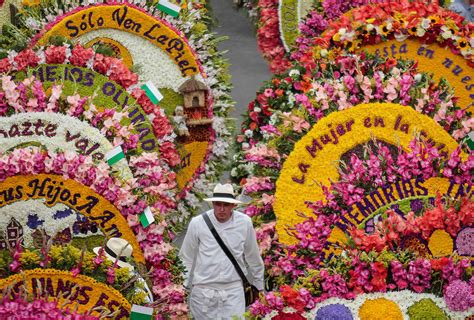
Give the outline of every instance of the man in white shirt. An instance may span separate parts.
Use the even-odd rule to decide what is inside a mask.
[[[183,244],[180,251],[180,256],[187,270],[185,277],[185,284],[191,291],[189,303],[192,316],[197,320],[210,319],[214,320],[223,319],[230,319],[234,316],[241,317],[245,310],[245,300],[242,280],[231,262],[213,236],[202,215],[193,218],[189,225]],[[250,217],[238,211],[234,211],[235,206],[241,202],[235,198],[232,185],[228,184],[222,185],[218,183],[214,190],[213,197],[204,200],[213,203],[213,209],[206,212],[217,232],[231,252],[249,280],[258,290],[263,291],[264,264],[260,255],[255,232]],[[193,268],[193,261],[195,261],[192,283],[188,283],[190,278],[190,272]]]

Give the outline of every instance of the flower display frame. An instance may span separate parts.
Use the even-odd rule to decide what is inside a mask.
[[[91,158],[68,153],[64,154],[43,153],[33,147],[29,149],[15,149],[9,154],[1,157],[3,171],[0,176],[3,180],[8,177],[14,177],[20,174],[37,174],[45,173],[60,174],[64,177],[68,177],[90,188],[114,204],[128,224],[129,228],[133,230],[135,240],[139,243],[148,267],[152,266],[154,270],[150,275],[153,285],[152,289],[154,296],[158,299],[173,297],[175,303],[169,306],[170,310],[177,310],[181,313],[187,310],[184,301],[184,291],[181,278],[171,274],[169,267],[177,257],[176,250],[169,243],[173,237],[166,229],[168,225],[156,210],[152,207],[152,212],[158,222],[145,229],[139,222],[138,214],[144,211],[147,204],[131,193],[133,189],[133,181],[125,181],[132,184],[128,186],[117,182],[109,175],[109,166],[104,163],[98,166],[94,166]],[[167,290],[162,289],[168,286]]]
[[[18,283],[26,282],[26,287],[28,291],[34,293],[43,282],[44,290],[52,290],[52,292],[58,291],[63,293],[67,291],[66,281],[77,284],[79,287],[78,291],[80,296],[77,300],[78,311],[83,313],[92,309],[96,306],[110,304],[110,306],[116,306],[120,311],[115,319],[126,319],[130,316],[131,304],[122,296],[120,292],[109,286],[90,277],[65,271],[53,269],[34,269],[32,270],[27,270],[19,274],[11,276],[0,281],[0,286],[3,290],[7,286],[14,285]],[[54,297],[58,298],[58,302],[63,302],[60,293]],[[62,289],[59,284],[62,283]]]
[[[180,191],[179,200],[185,200],[179,207],[180,216],[178,220],[184,225],[198,209],[200,199],[208,196],[209,190],[204,186],[217,181],[217,176],[223,169],[223,162],[229,149],[232,124],[228,115],[234,104],[230,96],[230,78],[226,72],[228,64],[217,48],[217,43],[223,40],[210,33],[207,25],[210,21],[205,8],[201,4],[187,3],[176,18],[164,14],[149,3],[135,1],[125,3],[130,7],[133,7],[151,19],[159,19],[182,37],[184,42],[188,44],[195,55],[199,65],[203,80],[209,89],[208,106],[209,113],[207,117],[212,117],[213,121],[209,143],[205,151],[205,155],[201,161],[193,162],[192,166],[196,168],[188,178],[190,182]],[[43,28],[47,25],[55,22],[62,13],[60,6],[54,6],[47,9],[55,14],[47,16],[31,14],[29,18],[31,23],[24,21],[23,25],[29,38],[34,38],[35,30]],[[99,6],[104,4],[98,1],[74,1],[66,4],[64,10],[72,11],[81,6]],[[167,100],[166,91],[162,104],[170,116],[170,108],[174,109],[177,103],[173,97]],[[190,150],[181,150],[182,161],[185,162]],[[123,5],[125,2],[118,1],[110,4]],[[31,9],[35,13],[34,8],[23,8],[27,11]],[[32,28],[32,24],[38,27]]]
[[[70,117],[76,117],[82,121],[86,121],[89,125],[100,127],[100,131],[114,146],[121,145],[124,152],[129,154],[129,149],[133,149],[139,140],[137,135],[131,134],[135,125],[133,122],[128,125],[121,124],[127,113],[117,111],[113,109],[106,109],[100,112],[87,98],[82,98],[78,95],[63,97],[61,87],[53,87],[51,96],[47,99],[47,95],[40,81],[31,81],[27,78],[17,85],[7,77],[3,76],[2,81],[3,94],[2,99],[4,105],[1,114],[5,115],[12,114],[25,114],[25,118],[30,114],[42,114],[47,119],[54,119],[56,116],[54,112],[59,112]],[[136,192],[146,200],[149,205],[160,210],[162,214],[176,215],[175,210],[176,206],[175,202],[176,192],[175,173],[171,171],[167,163],[159,158],[157,152],[145,152],[137,155],[129,155],[129,163],[119,162],[113,171],[115,177],[131,178],[133,174],[138,181]],[[80,146],[79,150],[81,154],[87,154],[85,146],[87,142],[82,139],[75,143]],[[76,138],[78,134],[68,136],[66,131],[65,140]],[[172,158],[174,152],[168,153],[163,149],[162,155],[170,154]],[[16,94],[16,88],[20,89],[21,94]],[[163,142],[162,147],[167,148],[167,144]],[[32,97],[28,97],[30,88]]]
[[[474,51],[472,43],[472,31],[474,24],[470,22],[464,23],[464,17],[434,4],[425,4],[421,2],[401,3],[389,2],[382,6],[372,5],[366,5],[352,9],[338,19],[331,22],[320,36],[308,39],[300,39],[300,50],[293,54],[293,58],[304,63],[318,57],[327,50],[346,50],[354,52],[366,49],[372,52],[376,52],[386,57],[407,58],[420,60],[420,70],[430,72],[434,62],[444,68],[436,68],[436,75],[447,79],[458,91],[461,106],[472,111],[472,87],[469,75],[474,63]],[[449,52],[445,52],[444,48],[449,48]],[[394,48],[401,49],[395,52]]]
[[[90,68],[99,75],[105,76],[99,82],[104,82],[103,93],[108,98],[104,101],[98,96],[93,100],[100,105],[103,103],[115,105],[119,109],[123,109],[125,104],[134,110],[129,110],[133,123],[138,121],[143,122],[140,126],[142,130],[135,129],[140,135],[140,140],[147,139],[144,144],[151,138],[153,143],[145,150],[152,151],[155,147],[158,151],[158,145],[164,143],[171,144],[174,140],[175,136],[173,132],[173,128],[169,122],[163,110],[153,104],[142,89],[137,88],[138,76],[127,68],[119,59],[105,56],[90,49],[84,48],[80,45],[70,46],[66,44],[61,46],[52,45],[45,48],[40,48],[36,50],[26,49],[18,53],[11,51],[8,57],[1,60],[1,72],[8,74],[15,74],[19,72],[28,70],[42,80],[46,80],[46,87],[57,81],[62,79],[63,74],[57,74],[59,65],[68,65],[75,66],[80,73],[79,77],[84,80],[85,86],[75,84],[79,79],[66,66],[64,76],[73,81],[65,81],[72,84],[69,88],[71,96],[78,89],[84,88],[89,91],[89,85],[93,85],[96,74],[90,74],[84,68]],[[172,146],[171,152],[163,154],[164,159],[172,166],[178,165],[176,146]],[[111,92],[112,89],[118,92],[113,97],[106,95],[105,92]],[[145,136],[140,132],[148,132]],[[152,115],[153,121],[147,115]],[[105,79],[111,79],[107,83]],[[120,92],[120,97],[116,95]],[[127,92],[123,93],[124,88]]]
[[[272,272],[276,271],[277,265],[284,270],[280,277],[291,278],[290,285],[282,285],[284,279],[279,279],[280,288],[261,297],[260,301],[251,306],[249,314],[251,319],[267,316],[270,318],[279,314],[302,314],[311,309],[324,307],[327,301],[339,302],[343,299],[360,299],[369,293],[377,295],[394,294],[409,288],[411,295],[432,293],[450,313],[460,311],[468,313],[474,305],[471,294],[462,291],[469,290],[472,270],[469,258],[459,257],[453,251],[442,257],[430,256],[421,256],[411,248],[393,247],[377,248],[364,252],[365,240],[357,239],[342,245],[343,251],[337,255],[326,258],[319,265],[316,246],[300,245],[302,250],[296,251],[292,249],[272,263]],[[454,202],[441,209],[440,198],[437,199],[437,208],[430,210],[444,210],[456,216],[458,210],[460,215],[459,219],[472,225],[472,200],[464,198],[460,209],[454,209],[458,206]],[[312,237],[317,237],[312,232],[305,234],[309,228],[317,228],[335,218],[328,216],[329,220],[315,219],[304,228],[297,230],[302,235],[298,238],[313,241]],[[406,228],[425,227],[427,221],[432,221],[433,215],[428,210],[424,216],[416,217],[419,221],[414,225],[409,219],[405,222]],[[388,220],[380,223],[380,226],[391,228],[393,217],[404,221],[396,214]],[[447,229],[457,225],[454,220]],[[449,289],[452,296],[444,295]],[[398,232],[393,230],[389,233],[393,235]],[[310,264],[311,260],[317,264]],[[389,316],[385,314],[381,319]],[[379,311],[384,315],[384,310]]]

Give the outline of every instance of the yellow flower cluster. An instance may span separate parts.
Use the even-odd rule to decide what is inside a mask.
[[[121,309],[129,313],[131,308],[130,303],[122,296],[120,292],[111,287],[92,278],[82,275],[73,275],[71,272],[53,269],[32,269],[0,280],[0,290],[19,282],[25,281],[28,293],[35,293],[38,288],[42,288],[42,290],[50,295],[50,299],[58,299],[60,304],[68,299],[68,295],[74,295],[71,285],[77,285],[77,289],[76,299],[72,302],[77,304],[79,312],[83,313],[101,305],[113,305],[115,309]]]
[[[284,243],[291,243],[295,240],[285,232],[286,227],[302,222],[304,218],[296,213],[300,213],[311,214],[304,201],[314,201],[325,200],[321,184],[326,186],[332,181],[337,181],[339,176],[337,165],[343,155],[359,145],[367,143],[372,138],[397,146],[407,147],[416,135],[422,133],[433,140],[438,146],[444,143],[446,152],[452,152],[459,144],[440,126],[430,117],[419,113],[409,107],[390,103],[371,103],[359,105],[345,110],[332,113],[318,122],[309,132],[296,143],[294,149],[285,162],[280,175],[276,183],[276,188],[274,209],[277,217],[277,229],[280,239]]]
[[[361,320],[403,320],[403,316],[401,311],[398,305],[394,302],[384,298],[377,298],[379,299],[369,300],[365,301],[359,310],[359,316]]]
[[[428,241],[428,247],[430,250],[433,257],[438,257],[451,256],[453,252],[454,246],[453,240],[447,232],[443,230],[435,230],[430,237]]]
[[[190,143],[182,145],[181,156],[182,161],[181,165],[181,169],[177,175],[177,180],[179,189],[181,189],[187,185],[192,179],[194,174],[198,168],[202,163],[205,163],[204,159],[206,155],[209,142],[207,141],[195,141]]]

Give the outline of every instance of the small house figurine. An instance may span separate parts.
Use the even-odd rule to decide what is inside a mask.
[[[179,92],[184,96],[184,109],[185,123],[187,127],[189,135],[186,140],[186,142],[201,141],[208,141],[212,130],[211,124],[212,126],[213,119],[209,117],[209,114],[206,95],[209,89],[205,84],[197,80],[193,76],[182,84],[179,88]],[[179,130],[179,124],[178,126],[178,132]]]
[[[208,89],[205,84],[197,80],[193,77],[183,83],[179,88],[179,92],[184,95],[184,105],[185,109],[196,108],[206,108],[206,93]]]
[[[10,247],[15,248],[17,244],[18,240],[22,240],[23,234],[23,229],[21,225],[15,218],[12,218],[7,226],[5,234],[6,238],[0,237],[0,249],[4,249],[8,248],[7,241],[10,246]]]

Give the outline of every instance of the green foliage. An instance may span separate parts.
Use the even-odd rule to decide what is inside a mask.
[[[85,245],[88,250],[92,250],[93,248],[102,246],[104,242],[104,236],[100,235],[91,235],[93,236],[85,237],[81,237],[73,238],[71,242],[71,244],[75,247],[79,248],[83,248]]]
[[[48,39],[48,43],[51,45],[58,46],[62,46],[66,44],[72,44],[72,42],[70,40],[63,36],[57,35],[53,35]]]
[[[428,319],[445,320],[449,319],[447,315],[437,306],[433,300],[426,298],[428,299],[423,299],[417,302],[408,308],[408,314],[410,320],[423,320]]]
[[[109,44],[105,43],[98,43],[93,46],[95,52],[106,56],[113,57],[117,57],[117,55],[114,50]]]
[[[162,109],[164,109],[165,112],[167,116],[173,116],[174,111],[176,107],[176,106],[180,105],[183,106],[184,104],[184,99],[182,95],[169,88],[159,88],[160,92],[162,93],[163,97],[159,104]]]

